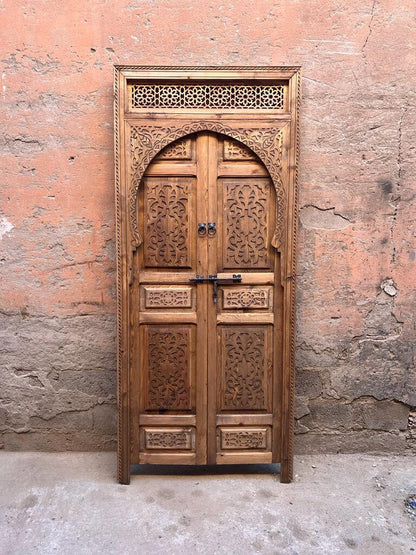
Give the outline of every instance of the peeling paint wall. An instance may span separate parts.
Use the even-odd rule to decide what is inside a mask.
[[[0,427],[2,445],[9,449],[113,449],[115,433],[115,339],[112,84],[112,64],[257,65],[303,65],[302,150],[297,371],[297,452],[404,451],[415,448],[415,380],[414,357],[415,331],[415,156],[416,93],[413,84],[416,66],[414,2],[393,0],[299,2],[295,0],[230,2],[153,0],[69,1],[59,5],[43,0],[4,0],[0,6],[3,29],[8,29],[1,42],[1,81],[2,85],[0,255],[1,282],[0,369]]]

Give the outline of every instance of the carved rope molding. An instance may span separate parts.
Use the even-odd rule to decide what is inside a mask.
[[[276,225],[271,244],[278,250],[281,246],[283,237],[286,196],[281,174],[282,160],[282,143],[284,126],[274,129],[257,127],[248,129],[239,128],[235,129],[218,122],[196,121],[179,127],[141,126],[131,126],[130,136],[131,156],[131,180],[128,197],[130,227],[132,236],[132,249],[136,249],[141,245],[142,241],[137,219],[136,200],[140,184],[147,167],[155,156],[170,143],[187,135],[202,131],[211,131],[223,134],[237,140],[249,148],[259,157],[266,167],[272,179],[276,193]]]

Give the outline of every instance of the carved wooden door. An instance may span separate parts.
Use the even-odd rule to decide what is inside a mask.
[[[272,182],[263,164],[250,150],[235,140],[213,133],[201,133],[186,137],[166,147],[146,170],[139,193],[138,206],[140,232],[144,240],[138,250],[133,284],[135,313],[133,348],[138,355],[133,356],[131,398],[132,422],[132,462],[175,464],[264,463],[280,460],[281,368],[282,293],[275,276],[280,273],[279,258],[271,243],[275,222],[275,194]]]
[[[115,151],[117,274],[118,480],[129,484],[132,463],[181,464],[280,463],[281,481],[290,481],[293,474],[296,263],[299,162],[300,67],[228,67],[224,68],[121,66],[115,67]]]

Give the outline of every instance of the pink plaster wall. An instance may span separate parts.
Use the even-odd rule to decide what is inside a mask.
[[[0,5],[2,110],[0,247],[1,295],[0,356],[0,427],[6,449],[110,449],[114,446],[115,350],[112,64],[165,65],[303,65],[303,82],[297,386],[298,451],[404,451],[414,444],[415,429],[408,425],[409,411],[416,405],[414,360],[415,264],[415,5],[411,0],[238,1],[104,0],[52,2],[43,0],[4,0]]]

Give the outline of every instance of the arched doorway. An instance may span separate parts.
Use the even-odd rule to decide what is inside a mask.
[[[131,463],[182,464],[268,463],[281,461],[283,290],[281,282],[280,254],[272,245],[276,221],[276,192],[271,178],[262,162],[249,148],[228,136],[204,131],[181,138],[165,147],[149,164],[138,189],[137,220],[142,241],[134,254],[131,291],[132,323],[130,377]]]

